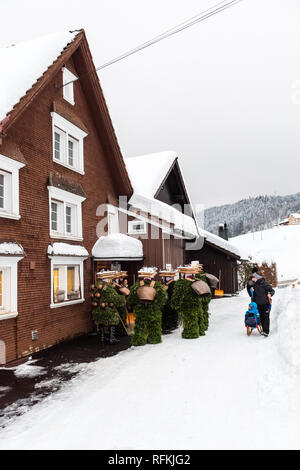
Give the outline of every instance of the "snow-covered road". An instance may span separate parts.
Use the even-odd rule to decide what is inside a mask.
[[[243,316],[249,300],[244,292],[238,297],[214,300],[211,304],[211,326],[206,336],[195,340],[182,340],[179,331],[163,338],[163,344],[129,349],[113,357],[99,360],[86,366],[81,374],[64,386],[62,390],[28,411],[24,416],[18,418],[2,431],[0,438],[0,449],[183,449],[267,449],[300,448],[300,332],[300,322],[297,310],[300,300],[300,289],[277,290],[272,313],[272,335],[268,338],[260,337],[256,331],[247,338],[243,324]]]

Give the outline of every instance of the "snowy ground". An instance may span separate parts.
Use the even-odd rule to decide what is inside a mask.
[[[253,261],[260,263],[264,261],[274,261],[277,263],[278,281],[285,281],[295,279],[300,279],[300,224],[293,226],[278,226],[271,229],[261,231],[238,236],[231,239],[231,243],[238,247],[244,258],[252,257]]]
[[[2,432],[0,439],[0,449],[215,449],[300,449],[299,427],[300,423],[300,350],[299,346],[300,324],[298,309],[300,298],[300,289],[277,289],[272,312],[272,335],[268,338],[261,337],[255,332],[247,338],[243,324],[243,315],[249,299],[244,292],[238,297],[214,300],[211,304],[211,326],[206,336],[196,340],[182,340],[179,332],[163,337],[163,344],[129,349],[113,357],[99,360],[84,367],[83,372],[57,392],[9,424]]]

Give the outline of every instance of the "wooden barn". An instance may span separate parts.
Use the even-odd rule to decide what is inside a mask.
[[[154,266],[160,269],[170,265],[174,268],[185,263],[185,250],[188,243],[198,238],[198,232],[191,208],[191,204],[181,171],[178,156],[175,152],[162,152],[157,154],[145,155],[126,159],[127,170],[134,190],[133,194],[129,201],[127,216],[128,222],[126,227],[128,235],[139,238],[143,244],[144,266]]]
[[[204,238],[203,247],[199,250],[186,250],[185,255],[185,260],[187,264],[194,260],[199,260],[204,266],[204,270],[216,276],[220,281],[219,288],[224,291],[225,294],[235,294],[238,290],[238,277],[237,270],[240,258],[240,255],[238,249],[228,241],[216,235],[199,228],[199,235]]]

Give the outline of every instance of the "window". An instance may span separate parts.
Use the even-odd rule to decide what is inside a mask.
[[[19,172],[20,168],[24,167],[24,164],[12,159],[2,155],[0,155],[0,217],[15,219],[20,219],[19,208]]]
[[[84,289],[83,276],[83,261],[88,257],[60,256],[50,256],[51,260],[51,308],[54,308],[70,304],[81,303],[85,300],[83,296]]]
[[[48,190],[49,190],[50,210],[50,236],[56,238],[64,238],[78,240],[82,240],[82,209],[81,205],[85,198],[49,185]]]
[[[58,128],[54,126],[54,160],[73,168],[74,169],[78,168],[78,157],[79,141]],[[66,141],[67,143],[67,149],[66,146]]]
[[[65,137],[65,133],[56,127],[55,126],[54,137],[54,158],[57,160],[62,161],[63,159],[64,143]]]
[[[58,266],[54,265],[53,272],[53,299],[55,304],[65,302],[76,300],[80,300],[82,298],[81,294],[80,271],[80,265],[68,266],[70,265],[62,265]]]
[[[147,232],[147,225],[146,221],[143,221],[136,220],[132,221],[129,221],[128,224],[128,233],[131,234],[146,234]]]
[[[66,100],[73,105],[75,104],[74,97],[74,83],[77,79],[77,77],[70,71],[66,68],[63,68],[63,96],[65,100]]]
[[[82,174],[84,174],[83,140],[88,134],[55,112],[51,113],[53,126],[53,160],[58,163]]]
[[[22,256],[2,256],[1,254],[0,259],[0,321],[5,319],[12,318],[16,317],[18,315],[17,310],[17,294],[18,290],[17,269],[17,265],[19,261],[24,257]]]
[[[111,205],[108,205],[107,208],[108,229],[108,234],[119,233],[119,226],[118,209],[115,207]]]

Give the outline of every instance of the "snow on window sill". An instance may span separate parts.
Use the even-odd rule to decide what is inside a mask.
[[[16,317],[18,316],[18,312],[5,313],[1,313],[1,310],[0,312],[0,321],[7,319],[11,319]]]
[[[58,164],[65,167],[82,175],[85,175],[85,172],[79,169],[65,163],[58,160],[54,158],[53,157],[53,161]]]
[[[14,214],[6,212],[0,212],[0,218],[6,218],[16,220],[20,220],[22,216]]]
[[[76,304],[80,304],[85,302],[85,299],[77,299],[79,300],[68,301],[57,303],[53,304],[55,303],[50,304],[50,308],[54,309],[55,308],[63,307]]]

